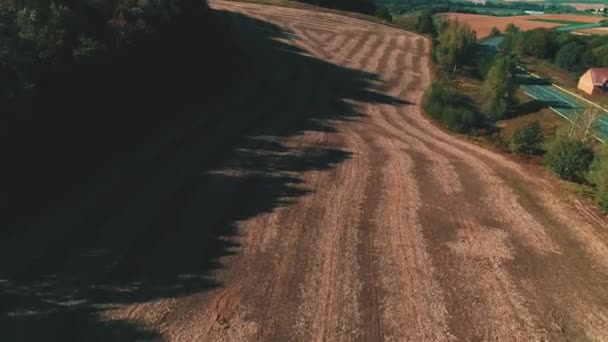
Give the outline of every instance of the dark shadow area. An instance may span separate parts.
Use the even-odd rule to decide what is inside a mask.
[[[287,206],[313,190],[296,173],[313,170],[327,170],[351,157],[351,152],[339,148],[285,145],[282,138],[298,136],[307,131],[338,132],[340,122],[354,120],[363,115],[352,101],[374,103],[397,104],[404,102],[377,91],[382,85],[375,75],[338,66],[315,58],[285,41],[300,39],[269,23],[234,13],[219,12],[222,23],[232,28],[238,60],[244,61],[238,69],[220,58],[212,67],[225,76],[230,90],[216,93],[204,77],[186,87],[179,82],[169,85],[174,94],[161,93],[169,88],[142,70],[137,71],[149,84],[136,100],[128,103],[87,95],[77,108],[66,108],[66,116],[60,120],[50,120],[36,130],[44,130],[54,141],[42,141],[35,135],[22,137],[25,147],[9,159],[14,163],[8,175],[7,222],[0,243],[0,330],[5,341],[128,341],[157,339],[159,334],[126,320],[106,320],[101,315],[116,305],[138,303],[199,293],[221,286],[210,273],[222,267],[222,258],[239,253],[238,222]],[[154,64],[161,74],[199,68],[196,57],[201,55],[199,51],[178,66],[170,63]],[[133,86],[117,83],[119,93]],[[167,46],[156,46],[154,50],[161,54]],[[58,127],[62,136],[48,134]],[[163,44],[178,44],[167,39]]]
[[[496,54],[497,50],[497,46],[488,45],[484,44],[477,44],[477,49],[478,57],[486,58],[491,57]]]
[[[228,87],[241,66],[227,27],[218,22],[212,11],[198,8],[192,15],[183,15],[169,24],[159,25],[158,32],[130,46],[94,57],[88,61],[38,75],[37,90],[28,103],[3,113],[0,129],[0,147],[4,164],[0,172],[3,179],[7,180],[0,203],[1,208],[10,208],[3,217],[3,227],[0,231],[0,239],[7,238],[22,224],[31,218],[33,212],[46,210],[61,198],[66,198],[78,191],[88,175],[110,165],[117,159],[126,157],[132,146],[143,146],[158,139],[158,135],[192,117],[192,106],[215,102]]]
[[[511,118],[528,115],[528,114],[535,113],[550,106],[546,102],[533,99],[524,103],[520,104],[513,108],[513,109],[509,116]]]
[[[526,74],[519,73],[515,75],[515,78],[518,84],[523,85],[533,85],[546,86],[550,86],[551,84],[548,80],[540,78],[533,77],[527,74]]]
[[[297,0],[297,1],[317,6],[356,12],[373,15],[376,9],[376,3],[372,0],[359,0],[355,1],[349,0]]]

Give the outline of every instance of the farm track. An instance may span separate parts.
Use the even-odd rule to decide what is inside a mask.
[[[503,157],[443,132],[423,117],[419,103],[431,77],[427,59],[429,42],[415,34],[341,15],[295,9],[213,0],[211,5],[230,26],[250,66],[228,100],[210,109],[210,118],[185,125],[152,151],[140,168],[133,166],[120,182],[100,182],[110,189],[90,205],[82,204],[82,213],[71,221],[61,220],[62,208],[39,219],[20,236],[0,243],[0,284],[4,289],[2,332],[12,340],[118,340],[157,339],[174,341],[321,340],[419,341],[522,340],[608,340],[608,226],[604,218],[581,202],[564,197],[550,181]],[[59,234],[31,247],[27,242],[38,226],[58,227]]]

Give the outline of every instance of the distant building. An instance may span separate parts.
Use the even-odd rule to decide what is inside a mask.
[[[593,95],[597,94],[604,93],[608,90],[608,68],[591,68],[584,74],[581,77],[578,84],[578,88],[588,94]]]
[[[544,11],[537,11],[529,10],[525,10],[524,13],[528,15],[543,15],[544,13]]]

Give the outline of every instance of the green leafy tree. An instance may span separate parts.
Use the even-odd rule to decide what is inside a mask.
[[[521,54],[520,47],[520,43],[522,38],[522,34],[517,26],[511,23],[506,26],[506,28],[504,37],[502,41],[499,46],[499,50],[505,51],[511,54]]]
[[[376,17],[387,21],[390,22],[393,20],[392,15],[388,7],[386,6],[381,6],[383,7],[379,7],[376,12]]]
[[[589,169],[594,157],[593,152],[589,146],[583,142],[578,140],[574,140],[564,136],[558,136],[548,147],[544,158],[544,162],[547,167],[556,174],[563,179],[575,182],[582,182]]]
[[[445,70],[452,70],[456,71],[458,67],[470,62],[475,52],[476,38],[476,34],[468,24],[453,21],[438,33],[438,45],[435,51],[436,58],[440,66]]]
[[[603,210],[608,211],[608,145],[603,144],[597,152],[592,163],[591,164],[589,174],[589,179],[594,186],[594,196],[597,202],[602,208]]]
[[[417,26],[417,30],[422,33],[433,35],[437,34],[436,33],[435,24],[434,25],[433,15],[432,11],[431,11],[427,9],[427,10],[422,11],[422,12],[418,18]]]
[[[584,45],[580,44],[576,42],[572,41],[563,46],[558,52],[555,58],[555,65],[561,68],[571,71],[579,71],[585,69],[586,66],[583,63],[586,50]]]
[[[496,27],[491,28],[490,37],[494,37],[501,36],[502,34],[500,30]]]
[[[535,155],[541,154],[543,150],[544,134],[541,126],[538,121],[534,121],[515,128],[508,141],[508,147],[510,151],[528,157]]]
[[[509,23],[506,27],[505,32],[508,34],[516,34],[520,32],[520,30],[515,24],[511,23]]]
[[[437,121],[444,126],[453,131],[464,133],[470,132],[475,129],[481,127],[483,123],[478,114],[466,98],[449,88],[449,86],[441,81],[436,81],[426,90],[423,102],[423,106],[426,112]]]
[[[602,66],[608,66],[608,42],[606,45],[602,45],[594,48],[592,48],[592,53],[594,57],[595,63],[596,64]]]
[[[523,33],[524,37],[520,42],[522,45],[521,49],[524,54],[530,56],[540,58],[551,58],[555,53],[557,47],[554,40],[555,36],[553,31],[546,29],[541,28],[528,31]]]
[[[493,65],[488,72],[482,87],[482,94],[484,98],[484,103],[481,109],[490,116],[494,121],[504,119],[508,110],[515,102],[514,96],[518,86],[514,79],[513,71],[514,67],[510,59],[504,56],[497,56]]]
[[[478,75],[480,79],[485,80],[486,76],[487,76],[489,71],[493,66],[494,65],[496,56],[492,54],[484,54],[478,58],[476,64],[476,68]]]
[[[325,7],[331,8],[335,8],[345,10],[352,11],[369,14],[374,14],[376,11],[375,1],[371,0],[299,0],[299,1]]]

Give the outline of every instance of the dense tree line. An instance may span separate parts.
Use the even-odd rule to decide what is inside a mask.
[[[476,34],[468,24],[455,21],[434,20],[431,11],[423,11],[418,19],[417,28],[419,32],[425,33],[434,37],[433,57],[438,69],[438,78],[427,90],[424,97],[423,106],[428,114],[444,126],[453,131],[464,133],[470,133],[479,129],[486,127],[490,117],[481,112],[475,105],[472,100],[459,92],[458,87],[454,85],[454,76],[459,72],[464,72],[465,67],[470,68],[473,62],[476,51]]]
[[[393,21],[392,15],[389,8],[386,6],[381,6],[376,9],[376,11],[375,15],[379,18],[386,21],[391,22]]]
[[[432,36],[436,36],[437,32],[434,22],[433,15],[434,15],[433,11],[427,9],[422,11],[418,18],[415,29],[420,33],[427,34]]]
[[[567,32],[560,32],[553,30],[540,28],[523,32],[514,27],[511,27],[500,46],[502,50],[512,53],[519,57],[532,57],[547,60],[559,67],[571,72],[580,73],[591,67],[600,66],[608,66],[608,37],[599,35],[587,36],[574,35]]]
[[[2,0],[0,4],[0,103],[5,113],[29,112],[46,90],[57,90],[74,83],[79,75],[92,69],[109,68],[103,72],[118,71],[119,65],[136,55],[131,53],[151,48],[153,40],[164,39],[164,43],[168,42],[168,37],[188,39],[187,29],[197,34],[214,31],[210,12],[204,2],[195,0],[90,0],[86,1],[64,0],[53,1],[41,0]],[[130,77],[127,72],[115,77]]]
[[[298,1],[307,3],[323,7],[338,9],[357,12],[367,14],[375,14],[376,10],[375,0],[296,0]]]
[[[458,131],[469,131],[486,126],[492,126],[494,122],[506,118],[516,103],[515,94],[517,87],[515,80],[515,64],[513,58],[507,54],[492,55],[480,53],[476,38],[476,34],[468,24],[455,21],[435,20],[431,11],[422,11],[418,18],[417,30],[435,37],[434,42],[434,52],[433,56],[439,70],[439,80],[427,93],[426,107],[428,112],[449,127]],[[479,89],[484,102],[477,108],[469,102],[467,106],[463,106],[463,96],[455,96],[457,91],[448,89],[450,81],[461,68],[465,72],[470,74],[477,70],[477,77],[484,81]]]

